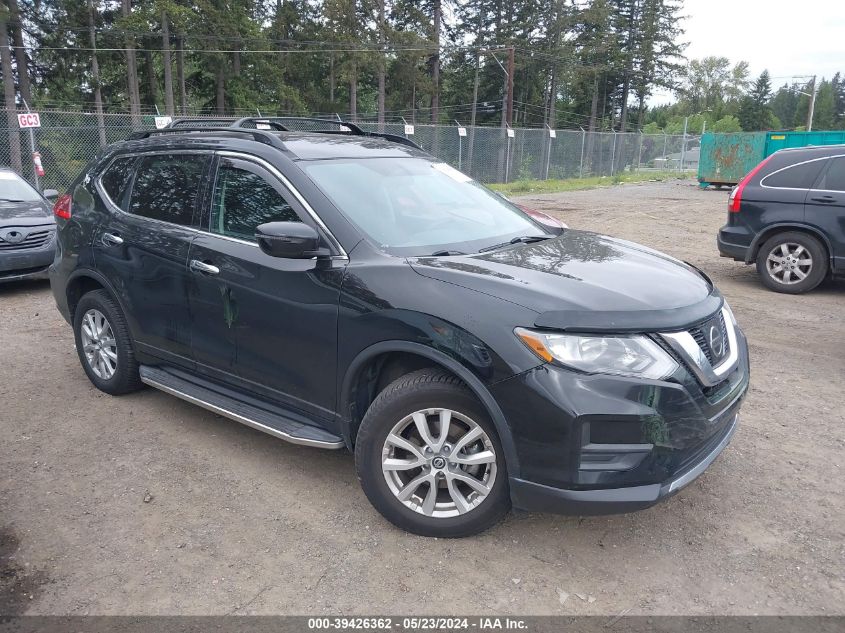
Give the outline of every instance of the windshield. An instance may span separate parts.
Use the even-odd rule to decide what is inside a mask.
[[[438,253],[470,253],[520,237],[543,235],[547,232],[512,204],[446,164],[419,158],[371,158],[367,159],[339,159],[309,162],[300,164],[309,176],[347,217],[383,249],[393,254],[405,256],[420,256]]]
[[[15,173],[7,171],[0,171],[0,202],[32,202],[41,200],[39,194],[26,182]]]

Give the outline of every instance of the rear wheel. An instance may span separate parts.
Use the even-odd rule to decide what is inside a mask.
[[[424,369],[396,380],[377,397],[366,413],[356,440],[355,456],[359,480],[369,500],[383,516],[400,528],[423,536],[462,537],[478,533],[494,525],[509,511],[510,504],[507,476],[501,445],[489,416],[475,397],[459,379],[442,370]]]
[[[796,294],[807,292],[819,285],[826,275],[828,268],[827,253],[819,240],[806,233],[791,231],[777,234],[767,240],[761,247],[757,256],[756,267],[764,285],[777,292]]]
[[[104,290],[96,290],[85,294],[80,300],[74,312],[74,330],[77,352],[83,368],[91,382],[100,390],[113,395],[117,395],[132,392],[142,387],[139,375],[139,367],[135,358],[128,329],[122,311],[108,292]]]

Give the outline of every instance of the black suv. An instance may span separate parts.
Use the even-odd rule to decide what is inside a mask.
[[[237,121],[228,129],[174,129],[142,134],[106,149],[55,206],[60,240],[50,279],[59,310],[73,326],[81,364],[93,384],[109,394],[124,394],[147,384],[279,438],[311,447],[354,450],[358,476],[369,501],[392,523],[418,534],[455,537],[477,533],[500,519],[511,508],[584,514],[628,511],[648,507],[692,481],[717,457],[733,435],[749,378],[747,343],[723,297],[705,275],[691,266],[633,243],[594,234],[542,226],[513,205],[402,138],[363,132],[350,123],[320,132],[289,132],[278,121]]]
[[[717,243],[720,254],[748,264],[755,263],[762,282],[770,289],[780,292],[795,294],[811,291],[828,276],[845,278],[845,145],[788,149],[776,152],[756,166],[732,191],[728,205],[728,223],[719,230]]]

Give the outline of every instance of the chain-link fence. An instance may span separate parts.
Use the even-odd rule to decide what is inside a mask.
[[[575,178],[591,176],[612,176],[623,172],[692,170],[697,169],[699,138],[692,135],[653,135],[634,133],[594,132],[530,128],[468,127],[437,125],[415,125],[408,136],[424,149],[483,183],[500,183],[526,179]],[[40,112],[41,127],[29,130],[17,128],[17,113],[1,110],[0,115],[0,165],[14,168],[35,185],[36,177],[32,156],[32,144],[40,155],[44,174],[37,182],[41,189],[65,190],[84,167],[105,145],[124,139],[133,131],[156,129],[154,116],[144,115],[134,120],[127,114],[105,114],[101,126],[93,113],[52,111]],[[380,131],[406,137],[406,124],[393,122],[382,124],[361,121],[357,124],[367,131]],[[20,165],[14,164],[12,146],[19,145]]]

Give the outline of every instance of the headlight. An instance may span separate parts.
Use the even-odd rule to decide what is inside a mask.
[[[600,336],[554,333],[516,328],[515,333],[538,357],[547,362],[557,361],[564,365],[584,372],[631,376],[653,379],[661,379],[673,373],[679,367],[675,360],[662,348],[649,338],[641,335],[619,336]]]

